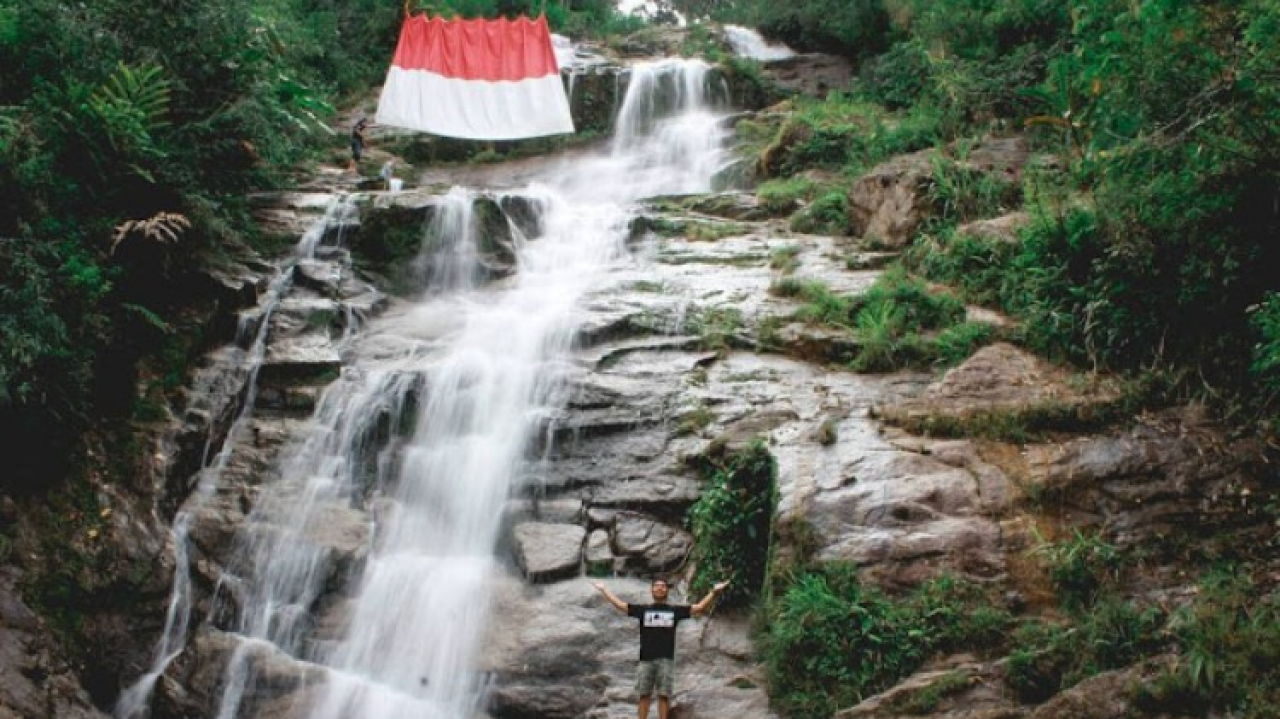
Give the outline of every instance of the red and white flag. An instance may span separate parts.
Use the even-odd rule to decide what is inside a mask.
[[[545,17],[489,20],[448,20],[420,15],[407,17],[379,102],[375,120],[380,124],[408,128],[442,136],[483,140],[508,140],[574,132],[574,128]]]

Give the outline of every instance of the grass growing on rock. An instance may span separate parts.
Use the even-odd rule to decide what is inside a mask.
[[[776,578],[760,642],[774,700],[787,716],[797,719],[824,719],[911,674],[936,653],[969,650],[986,656],[1000,649],[1011,618],[1004,610],[995,608],[981,588],[946,576],[929,582],[904,597],[895,598],[859,583],[856,567],[841,562],[809,566]]]
[[[816,324],[845,329],[855,336],[860,348],[849,367],[860,372],[887,372],[905,368],[928,368],[953,365],[968,357],[973,351],[997,338],[996,329],[989,325],[964,321],[965,307],[953,294],[933,290],[922,281],[910,276],[898,265],[883,273],[866,293],[858,296],[837,295],[821,282],[781,277],[769,289],[776,296],[800,299],[804,304],[795,312],[795,319]]]

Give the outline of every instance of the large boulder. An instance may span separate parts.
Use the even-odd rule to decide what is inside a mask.
[[[526,578],[531,582],[547,582],[577,575],[582,559],[582,546],[587,533],[582,526],[571,524],[556,524],[537,522],[526,522],[515,526],[514,539],[516,559]]]
[[[887,248],[899,248],[907,245],[923,222],[935,213],[931,193],[935,172],[935,163],[943,159],[957,171],[988,176],[1011,185],[1017,180],[1029,156],[1029,150],[1024,139],[1015,138],[989,138],[960,158],[947,158],[930,149],[898,157],[877,166],[854,182],[848,193],[848,215],[851,234],[877,243]]]
[[[958,425],[970,421],[984,421],[998,414],[1020,415],[1030,421],[1082,419],[1102,413],[1121,397],[1118,385],[1106,377],[1080,374],[1052,364],[1018,347],[1005,343],[997,343],[980,349],[962,364],[948,371],[941,380],[930,385],[919,398],[875,408],[879,417],[912,430],[927,431],[935,428]]]
[[[692,537],[688,532],[662,523],[650,517],[632,512],[620,512],[615,519],[613,534],[613,549],[615,554],[622,559],[626,568],[643,573],[661,572],[670,570],[682,564],[692,546]]]

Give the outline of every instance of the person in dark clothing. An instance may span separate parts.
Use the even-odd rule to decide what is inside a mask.
[[[679,621],[704,614],[711,606],[717,596],[730,584],[726,581],[716,584],[702,600],[692,605],[674,605],[668,603],[669,584],[659,577],[651,583],[652,604],[630,604],[622,601],[600,582],[593,582],[593,586],[619,611],[640,621],[640,654],[636,685],[639,719],[647,719],[652,695],[658,694],[658,719],[668,719],[674,682],[674,663],[676,627]]]
[[[368,126],[368,118],[360,118],[355,124],[352,129],[350,139],[350,146],[352,158],[349,164],[348,171],[357,171],[358,163],[362,158],[366,142],[366,137],[365,133]]]

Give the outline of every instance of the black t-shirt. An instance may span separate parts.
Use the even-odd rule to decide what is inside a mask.
[[[676,626],[678,622],[691,617],[691,607],[687,605],[655,604],[640,605],[628,603],[628,615],[640,621],[640,661],[647,661],[665,658],[674,658],[675,648]]]

